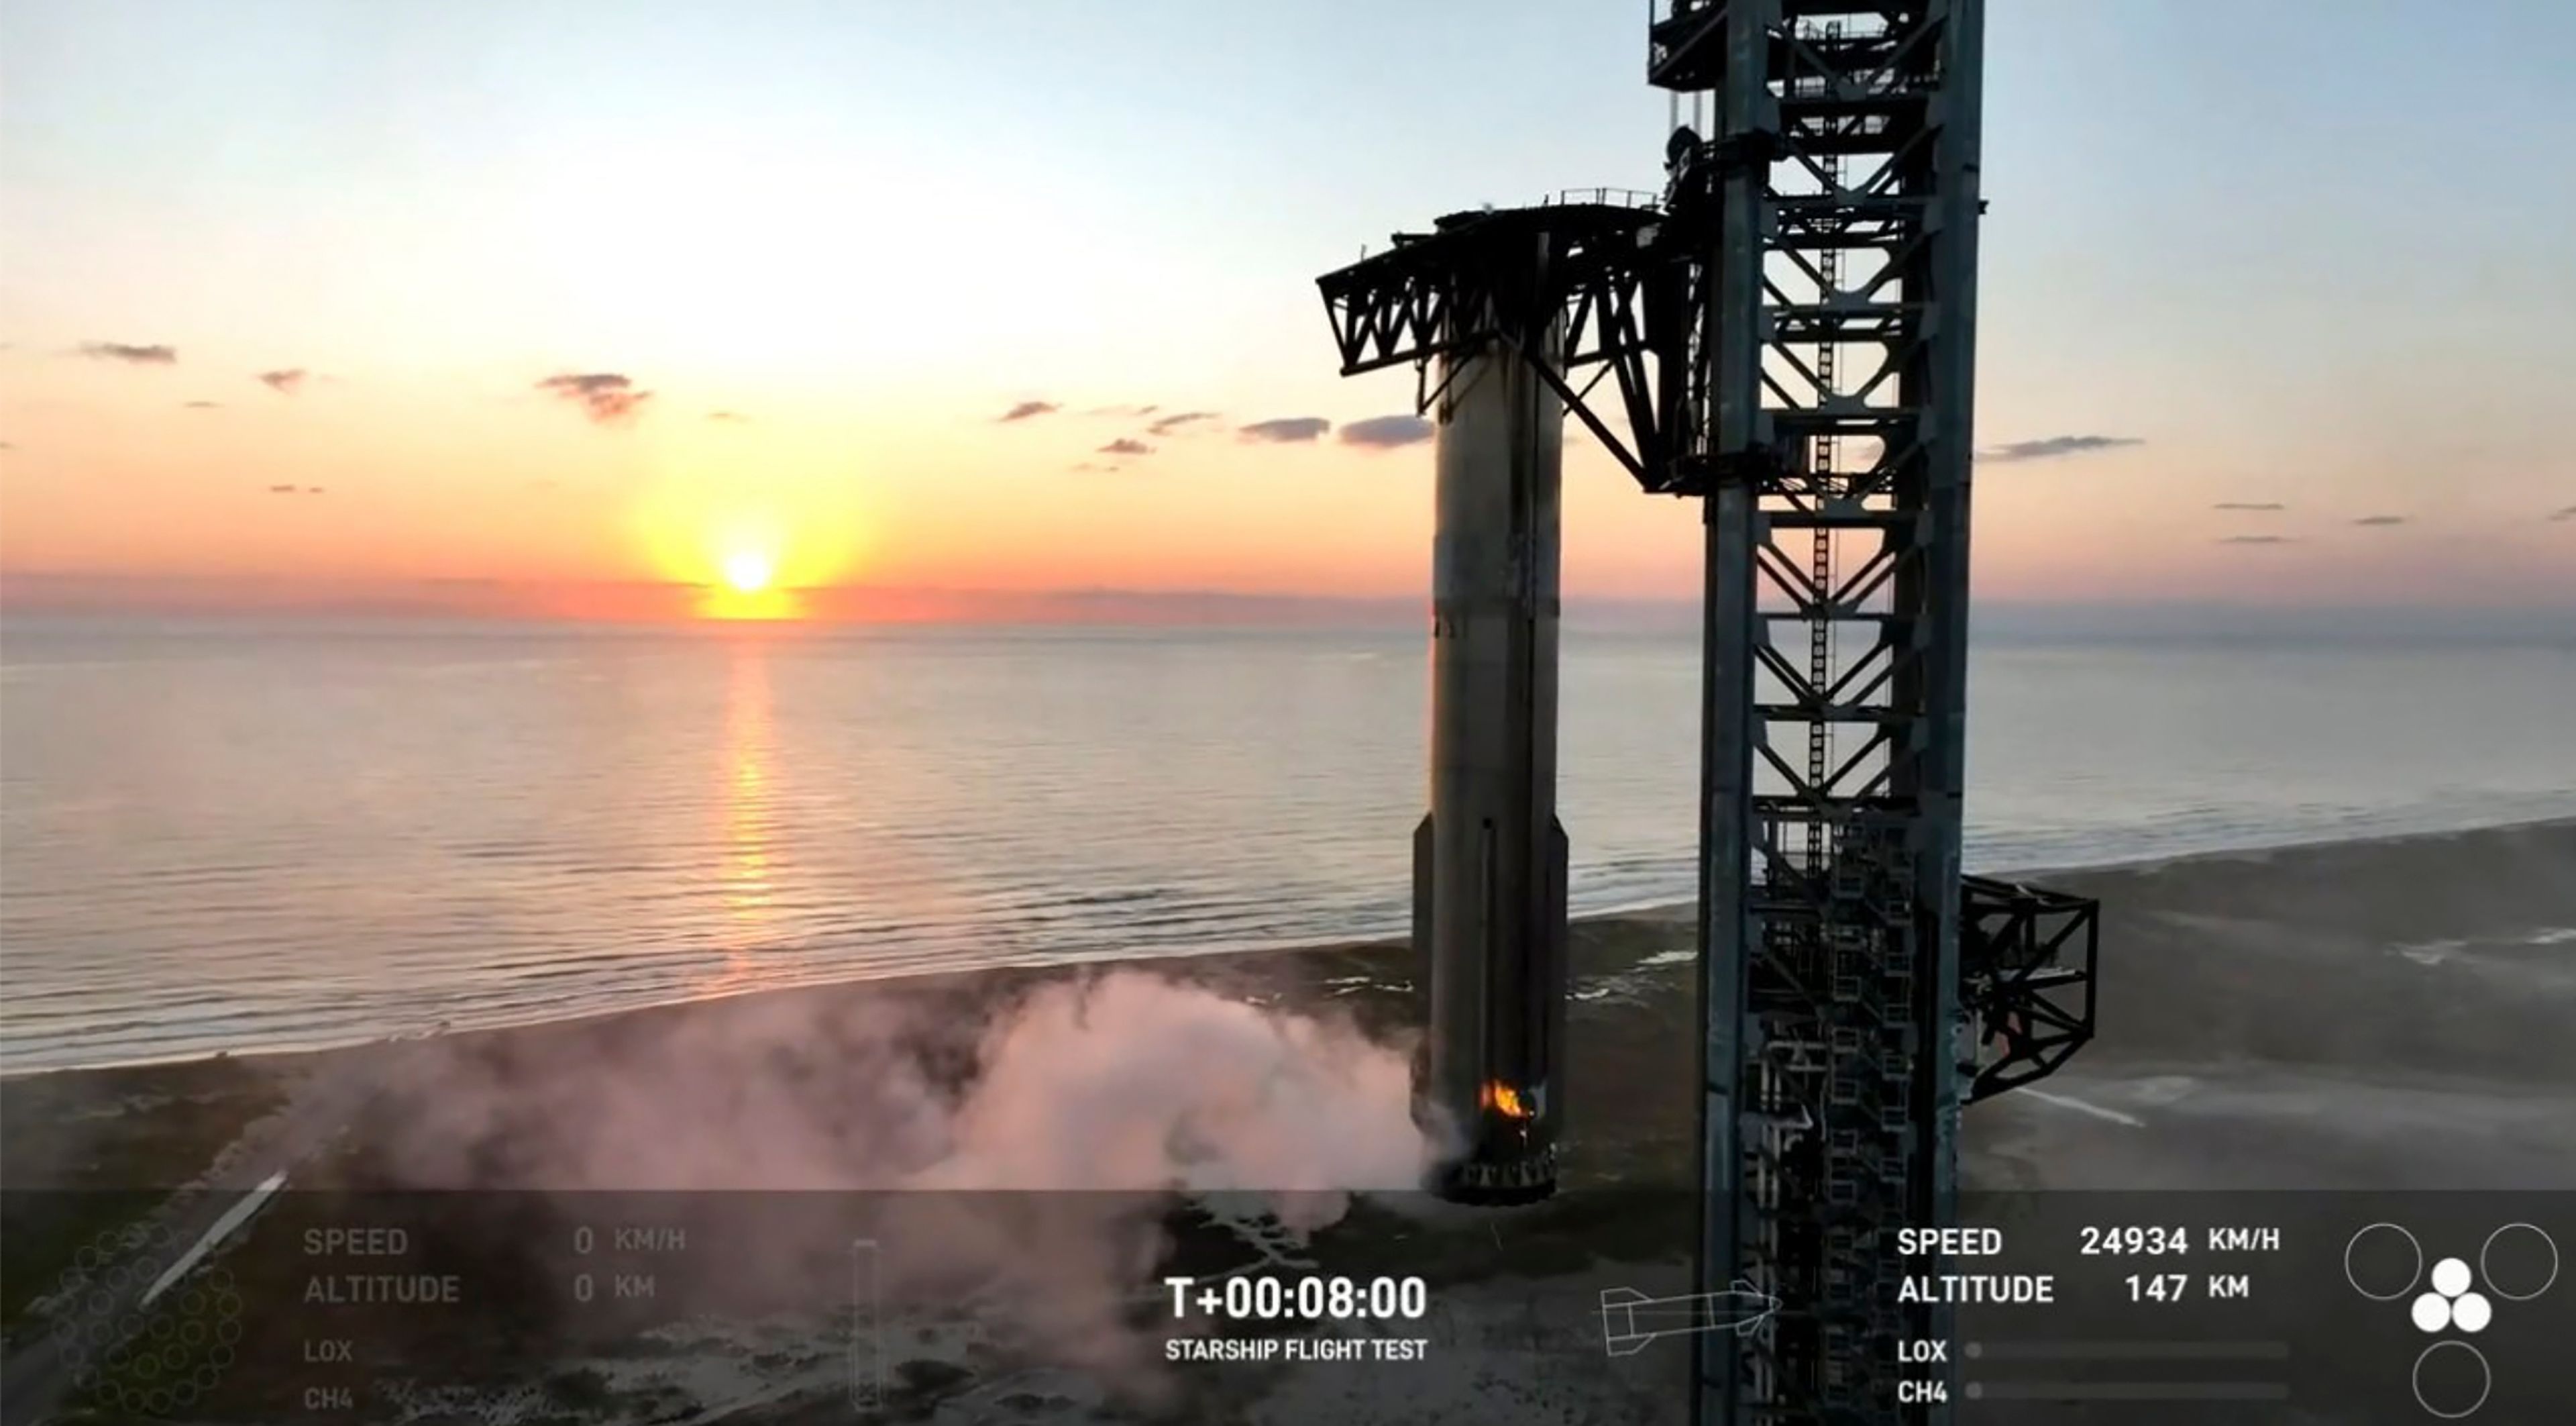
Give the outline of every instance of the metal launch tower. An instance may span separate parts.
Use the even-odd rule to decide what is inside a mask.
[[[1959,907],[1982,7],[1978,0],[1880,6],[1788,0],[1676,0],[1651,32],[1649,77],[1659,88],[1712,95],[1716,130],[1679,167],[1714,213],[1705,410],[1707,707],[1702,740],[1702,1265],[1735,1264],[1763,1291],[1806,1308],[1762,1341],[1694,1335],[1695,1417],[1704,1423],[1899,1420],[1892,1382],[1898,1340],[1949,1338],[1946,1313],[1895,1301],[1907,1264],[1894,1258],[1895,1228],[1951,1221],[1959,1108]],[[1805,660],[1779,646],[1789,629],[1805,634]]]
[[[1443,746],[1514,707],[1519,753],[1436,785],[1417,859],[1417,948],[1429,954],[1432,1008],[1424,1098],[1467,1131],[1449,1186],[1497,1182],[1540,1193],[1555,1180],[1556,1095],[1564,969],[1562,834],[1513,781],[1553,776],[1553,685],[1555,603],[1555,451],[1545,451],[1545,519],[1506,498],[1462,499],[1469,482],[1520,489],[1552,424],[1475,416],[1460,383],[1514,362],[1622,462],[1647,492],[1699,499],[1706,531],[1701,762],[1699,1292],[1749,1284],[1779,1303],[1759,1332],[1693,1335],[1694,1420],[1712,1426],[1944,1421],[1946,1406],[1897,1400],[1897,1343],[1949,1335],[1946,1307],[1899,1300],[1899,1282],[1948,1265],[1895,1257],[1895,1228],[1952,1222],[1961,1105],[2049,1073],[2091,1037],[2094,904],[1961,873],[1983,0],[1663,0],[1650,28],[1649,82],[1714,110],[1706,132],[1676,128],[1661,197],[1596,191],[1529,208],[1463,213],[1320,281],[1346,374],[1414,362],[1441,439],[1434,662],[1494,672],[1435,680],[1434,769],[1461,765]],[[1469,636],[1527,652],[1463,661],[1445,642]],[[1453,804],[1483,837],[1431,844]],[[1494,632],[1474,636],[1451,606],[1472,592]],[[1455,552],[1494,551],[1468,591]],[[1506,863],[1479,849],[1498,837],[1524,850]],[[1545,686],[1537,722],[1518,688]]]

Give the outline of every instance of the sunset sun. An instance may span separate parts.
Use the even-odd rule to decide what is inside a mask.
[[[755,551],[739,551],[726,557],[721,568],[725,582],[731,589],[744,594],[756,594],[768,588],[773,578],[774,564],[768,555]]]

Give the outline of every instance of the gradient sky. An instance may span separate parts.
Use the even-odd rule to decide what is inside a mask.
[[[1154,0],[743,0],[221,0],[13,0],[0,17],[0,570],[308,579],[701,580],[743,543],[777,547],[786,580],[1021,590],[1084,587],[1399,594],[1428,574],[1429,447],[1246,441],[1243,425],[1310,416],[1341,424],[1409,410],[1410,372],[1339,380],[1312,277],[1443,211],[1585,185],[1657,187],[1666,102],[1643,84],[1642,4],[1529,0],[1313,0],[1273,6]],[[2561,426],[2571,317],[2576,6],[2479,0],[2438,7],[2357,0],[1995,0],[1990,9],[1979,438],[1988,450],[2086,435],[2127,443],[1979,465],[1976,546],[1980,597],[2533,605],[2576,601],[2576,473]],[[1567,588],[1602,596],[1685,595],[1697,587],[1695,512],[1637,495],[1605,455],[1580,441],[1569,452]],[[616,389],[540,390],[568,374],[621,375],[650,398],[610,421]],[[1112,407],[1219,413],[1162,436]],[[1155,447],[1138,458],[1097,453],[1121,437]],[[997,422],[1025,401],[1062,409]]]

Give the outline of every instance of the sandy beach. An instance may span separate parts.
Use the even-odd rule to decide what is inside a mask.
[[[1150,1189],[1157,1171],[1204,1189],[1396,1187],[1406,1168],[1400,1092],[1413,985],[1402,946],[1375,944],[800,990],[340,1051],[39,1075],[0,1081],[13,1397],[58,1319],[79,1249],[141,1213],[178,1247],[238,1193],[284,1184],[286,1197],[397,1190]],[[1969,1189],[2576,1189],[2576,819],[2437,835],[2268,849],[2019,877],[2103,902],[2100,1038],[2055,1078],[1969,1111],[1963,1176]],[[1274,1241],[1275,1219],[1208,1229],[1208,1263],[1420,1271],[1463,1313],[1476,1285],[1515,1292],[1534,1325],[1506,1349],[1484,1321],[1432,1371],[1369,1373],[1351,1365],[1152,1370],[922,1319],[872,1379],[883,1420],[1172,1419],[1265,1421],[1430,1419],[1473,1383],[1548,1382],[1500,1420],[1676,1420],[1679,1350],[1605,1361],[1588,1303],[1603,1284],[1678,1291],[1688,1242],[1693,1038],[1688,907],[1581,922],[1577,931],[1568,1182],[1554,1203],[1505,1215],[1441,1214],[1403,1200],[1315,1196],[1315,1223]],[[830,1327],[797,1332],[792,1294],[742,1318],[658,1325],[654,1361],[533,1371],[548,1420],[847,1420],[852,1366]],[[289,1207],[236,1232],[209,1261],[255,1300]],[[248,1420],[291,1404],[293,1373],[264,1386],[236,1370],[189,1419]],[[439,1328],[496,1383],[516,1372],[480,1323]],[[1153,1262],[1091,1265],[1119,1282],[1125,1308],[1155,1300]],[[332,1420],[435,1420],[440,1410],[368,1397]],[[1588,1333],[1580,1367],[1533,1369],[1556,1336]],[[1101,1193],[1063,1231],[1134,1217],[1116,1193]],[[288,1351],[292,1324],[253,1325],[242,1356]],[[1166,1248],[1199,1230],[1155,1214]],[[1256,1103],[1236,1082],[1290,1085]],[[1527,1303],[1576,1303],[1550,1324]]]

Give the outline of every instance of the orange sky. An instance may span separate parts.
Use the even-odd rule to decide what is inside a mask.
[[[1338,439],[1348,423],[1410,410],[1411,372],[1338,380],[1314,278],[1394,229],[1476,201],[1523,202],[1568,183],[1654,186],[1666,110],[1638,80],[1633,23],[1539,5],[1469,36],[1405,7],[1332,5],[1202,24],[1028,6],[1021,20],[1092,67],[997,57],[959,11],[815,12],[752,27],[685,5],[623,27],[481,0],[420,12],[287,1],[235,10],[88,1],[0,8],[11,112],[0,147],[0,573],[257,580],[270,589],[439,578],[559,588],[707,583],[727,558],[755,551],[785,585],[1026,591],[1095,588],[1401,596],[1423,591],[1429,566],[1429,446],[1373,451]],[[2487,201],[2366,203],[2343,245],[2285,260],[2271,235],[2377,194],[2399,160],[2415,187],[2473,179],[2374,91],[2270,72],[2160,87],[2121,55],[2188,36],[2146,12],[2027,6],[1990,38],[1978,437],[1990,451],[2032,441],[2055,454],[1980,462],[1973,547],[1981,599],[2542,604],[2576,602],[2576,494],[2555,423],[2557,367],[2531,319],[2569,280],[2563,252]],[[1646,497],[1579,434],[1569,445],[1564,585],[1573,597],[1690,597],[1699,581],[1696,509]],[[1362,15],[1473,67],[1562,71],[1467,138],[1417,85],[1365,82],[1340,28]],[[2452,111],[2521,115],[2498,134],[2563,133],[2564,89],[2509,50],[2444,70]],[[2298,82],[2300,103],[2370,137],[2273,149],[2169,140]],[[1336,431],[1309,443],[1244,440],[1241,427],[1305,417]],[[587,393],[541,383],[582,374],[623,379]],[[648,393],[623,420],[595,419],[620,394]],[[1214,416],[1158,435],[1152,420],[1190,410]],[[1394,41],[1365,62],[1409,77]],[[1267,61],[1237,64],[1254,29]]]
[[[500,377],[317,374],[286,395],[251,380],[251,354],[150,366],[17,348],[2,353],[10,450],[0,453],[0,571],[365,580],[476,579],[535,585],[717,583],[724,560],[751,554],[774,565],[778,584],[1023,591],[1101,588],[1380,596],[1419,593],[1429,575],[1429,444],[1369,451],[1326,438],[1288,445],[1247,440],[1238,427],[1279,413],[1230,393],[1155,402],[1161,415],[1204,408],[1219,415],[1157,436],[1151,415],[1105,414],[1169,392],[1093,389],[1044,392],[1061,409],[1010,423],[995,419],[1031,391],[835,402],[790,389],[763,403],[730,386],[708,396],[659,388],[628,417],[600,420],[582,403]],[[2433,515],[2411,506],[2402,527],[2353,525],[2376,506],[2332,512],[2212,512],[2217,483],[2175,474],[2180,458],[2150,444],[1980,467],[1976,545],[1980,595],[2005,599],[2513,602],[2569,591],[2569,523],[2515,518],[2512,493],[2463,490]],[[1697,585],[1696,507],[1640,495],[1607,456],[1579,435],[1568,444],[1566,588],[1591,597],[1688,597]],[[1406,373],[1319,387],[1340,420],[1385,413],[1348,398],[1405,404]],[[1122,437],[1153,446],[1143,457],[1099,454]],[[2274,531],[2286,539],[2263,547],[2224,540]]]

